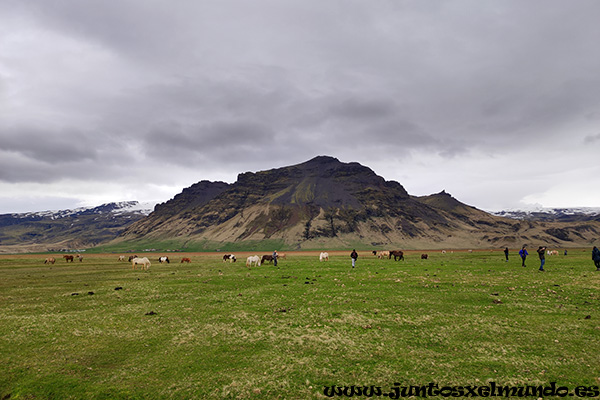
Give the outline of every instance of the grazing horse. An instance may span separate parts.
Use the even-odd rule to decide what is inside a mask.
[[[421,255],[421,259],[428,259],[428,254],[424,253],[422,254]]]
[[[73,255],[64,255],[63,258],[64,258],[66,262],[73,262],[74,260],[74,259]]]
[[[128,261],[131,262],[134,258],[138,258],[138,256],[136,255],[131,255],[133,256],[129,256]]]
[[[46,258],[44,262],[46,264],[54,264],[55,262],[55,258],[51,257],[47,258]]]
[[[246,265],[247,267],[251,267],[254,263],[256,266],[260,266],[261,264],[261,260],[259,256],[255,255],[256,256],[250,256],[247,258]]]
[[[278,260],[283,259],[287,259],[286,253],[279,253],[277,254]]]
[[[235,262],[237,261],[236,256],[233,254],[225,254],[223,257],[223,262],[229,261],[230,263]]]
[[[402,251],[399,250],[389,251],[389,258],[390,260],[393,255],[395,261],[400,260],[404,260],[404,256]]]
[[[120,257],[119,255],[118,261],[125,261],[125,256],[121,255]]]
[[[274,260],[272,255],[263,255],[261,260],[261,264],[264,264],[265,262],[265,261],[273,263],[273,259]]]
[[[80,262],[84,261],[83,260],[83,256],[80,254],[77,255],[77,256]]]
[[[170,261],[168,257],[166,256],[161,256],[163,257],[159,257],[158,261],[161,263],[166,262],[166,263],[170,263]]]
[[[191,259],[189,258],[183,257],[185,258],[182,258],[180,263],[185,263],[183,262],[190,263],[191,261]]]
[[[132,269],[136,269],[136,265],[141,265],[141,268],[145,269],[143,270],[148,270],[151,265],[151,264],[148,258],[146,257],[139,258],[137,257],[131,260],[132,264]]]
[[[386,257],[389,257],[389,251],[380,251],[377,256],[379,258],[377,259],[382,259]]]
[[[377,255],[377,251],[375,250],[373,250],[372,253],[375,257]]]
[[[329,256],[328,252],[321,252],[319,257],[320,261],[320,262],[325,261],[329,261]]]

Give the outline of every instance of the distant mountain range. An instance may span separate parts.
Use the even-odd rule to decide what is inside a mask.
[[[562,247],[588,246],[599,241],[600,233],[600,209],[508,211],[489,213],[464,204],[445,192],[419,197],[409,195],[400,183],[383,179],[368,168],[357,163],[343,163],[332,157],[320,156],[303,163],[266,171],[241,173],[235,183],[201,181],[187,188],[170,200],[154,207],[133,202],[105,204],[99,207],[53,212],[0,215],[0,251],[44,249],[73,249],[90,247],[100,244],[107,247],[141,249],[166,243],[181,249],[207,250],[224,249],[296,249],[389,248],[414,249],[519,247],[523,244]]]
[[[95,207],[85,207],[69,210],[34,212],[0,215],[0,251],[7,252],[38,251],[84,249],[113,239],[124,231],[126,227],[150,214],[153,208],[153,204],[142,204],[136,201],[110,203]]]
[[[489,212],[494,215],[520,220],[541,221],[560,221],[564,222],[587,221],[591,220],[600,221],[600,207],[586,207],[564,208],[551,208],[535,207],[537,208],[523,209],[518,209],[506,210],[498,212]]]

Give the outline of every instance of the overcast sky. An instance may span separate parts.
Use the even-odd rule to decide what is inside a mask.
[[[455,0],[201,0],[0,0],[0,213],[62,209],[127,200],[162,202],[202,179],[234,182],[240,172],[265,170],[300,163],[319,155],[331,155],[344,162],[359,162],[386,179],[399,181],[411,195],[427,195],[444,190],[463,202],[488,211],[538,204],[548,207],[600,205],[600,0]]]

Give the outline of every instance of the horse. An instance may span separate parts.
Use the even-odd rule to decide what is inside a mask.
[[[379,258],[377,259],[382,259],[386,257],[389,257],[389,251],[380,251],[377,256]]]
[[[283,259],[287,259],[286,253],[277,253],[278,260]]]
[[[137,258],[132,258],[131,263],[132,261],[132,269],[136,269],[136,265],[140,264],[141,266],[144,270],[148,270],[151,265],[151,263],[147,257],[143,257],[141,258],[135,257]]]
[[[271,255],[263,255],[261,259],[261,264],[264,264],[266,260],[266,262],[273,262],[273,256]]]
[[[421,255],[421,259],[428,259],[428,254],[424,253],[422,254]]]
[[[377,255],[377,251],[375,250],[372,251],[373,256],[376,256]]]
[[[329,254],[326,252],[321,252],[319,257],[320,261],[320,262],[325,261],[329,261]]]
[[[399,250],[389,251],[389,258],[390,260],[393,255],[395,261],[400,260],[404,260],[403,252]]]
[[[161,256],[163,257],[159,257],[158,261],[161,263],[166,262],[166,263],[170,263],[170,261],[168,257],[166,256]]]
[[[185,263],[183,262],[190,263],[191,261],[191,259],[186,257],[185,257],[183,258],[182,258],[180,263]]]
[[[256,266],[260,266],[261,264],[261,260],[259,256],[255,255],[256,256],[250,256],[247,258],[246,265],[247,267],[251,267],[254,263]]]
[[[224,255],[223,256],[223,262],[229,261],[230,263],[235,262],[237,261],[235,255],[233,254],[226,254]]]
[[[44,264],[54,264],[55,262],[55,258],[51,257],[45,259]]]
[[[131,262],[134,258],[138,258],[138,256],[136,255],[131,255],[133,256],[129,256],[128,261]]]
[[[120,257],[119,255],[118,261],[125,261],[125,256],[121,255]]]
[[[74,261],[74,257],[71,255],[64,255],[63,258],[64,258],[66,262],[72,262]]]
[[[77,255],[77,256],[80,262],[84,261],[83,260],[83,256],[80,254]]]
[[[264,264],[265,262],[265,261],[273,263],[273,259],[274,260],[272,255],[263,255],[261,260],[261,264]]]

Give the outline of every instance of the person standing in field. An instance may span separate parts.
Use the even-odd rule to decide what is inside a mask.
[[[508,262],[509,261],[508,259],[509,251],[508,247],[505,247],[504,252],[506,260],[504,261]]]
[[[358,259],[358,254],[354,248],[350,256],[352,260],[352,268],[355,268],[357,257]]]
[[[525,245],[524,244],[522,248],[519,252],[519,254],[522,260],[522,267],[523,267],[527,266],[525,264],[526,258],[528,254],[527,250]]]
[[[597,269],[596,270],[596,271],[600,271],[600,250],[595,246],[594,245],[592,252],[592,259],[594,262]]]
[[[545,271],[543,267],[544,267],[545,261],[546,246],[539,246],[538,250],[537,250],[541,263],[539,270],[540,271]]]
[[[277,250],[275,250],[272,255],[274,266],[277,266],[277,261],[278,255]]]

